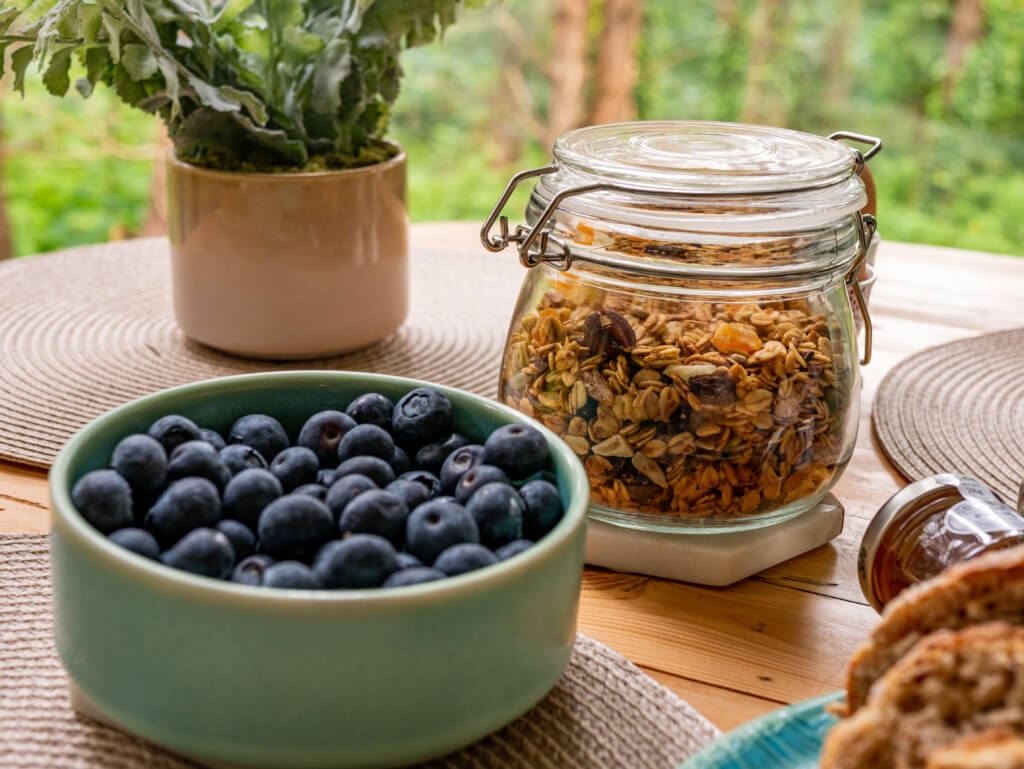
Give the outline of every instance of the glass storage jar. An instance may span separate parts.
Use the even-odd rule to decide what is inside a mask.
[[[850,295],[859,298],[866,322],[863,363],[870,357],[870,319],[856,280],[874,231],[874,218],[860,213],[867,199],[860,173],[882,141],[846,132],[826,138],[789,130],[738,124],[670,121],[595,126],[568,132],[554,144],[554,164],[515,175],[482,230],[482,242],[494,252],[514,242],[528,271],[510,324],[499,382],[499,399],[541,420],[578,453],[591,477],[591,515],[614,524],[664,531],[708,532],[755,528],[785,520],[813,508],[836,482],[851,456],[858,425],[860,382]],[[517,183],[537,176],[526,212],[527,224],[512,229],[501,212]],[[865,154],[842,142],[843,138],[872,145]]]

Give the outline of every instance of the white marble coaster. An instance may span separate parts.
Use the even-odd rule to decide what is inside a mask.
[[[681,534],[648,532],[619,526],[591,519],[588,523],[585,563],[610,569],[714,586],[726,586],[829,542],[841,533],[844,521],[844,508],[830,493],[814,509],[782,523],[743,532],[716,534]]]

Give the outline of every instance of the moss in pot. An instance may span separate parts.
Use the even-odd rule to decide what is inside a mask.
[[[431,42],[453,21],[460,6],[479,6],[483,0],[35,0],[29,3],[15,0],[15,7],[0,7],[0,76],[5,53],[10,56],[14,88],[23,92],[25,70],[35,63],[49,92],[61,97],[71,89],[70,64],[78,59],[86,72],[73,86],[85,97],[101,82],[112,88],[126,103],[162,117],[175,147],[168,157],[168,217],[174,309],[178,324],[189,338],[232,353],[261,358],[313,358],[354,350],[387,337],[403,323],[408,307],[406,156],[399,146],[384,139],[390,108],[398,94],[401,75],[399,55],[406,48]]]

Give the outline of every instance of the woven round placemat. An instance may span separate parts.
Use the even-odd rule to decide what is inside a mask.
[[[74,249],[0,264],[0,458],[48,468],[60,447],[81,426],[112,407],[153,391],[206,378],[257,371],[291,369],[349,369],[406,376],[438,382],[494,397],[504,336],[524,272],[515,259],[497,257],[470,250],[442,249],[413,242],[411,252],[411,310],[405,325],[389,339],[356,353],[329,359],[280,363],[236,358],[187,340],[173,321],[169,285],[168,247],[166,239],[145,239]]]
[[[1019,483],[1024,479],[1024,328],[974,337],[929,348],[901,362],[883,379],[875,396],[872,417],[876,435],[883,452],[903,475],[912,480],[940,472],[961,472],[983,481],[1010,503],[1016,504]]]
[[[541,703],[512,724],[473,745],[428,765],[439,769],[672,769],[721,733],[690,706],[619,655],[594,640],[579,635],[569,666],[553,691]],[[0,767],[7,769],[136,769],[140,767],[187,769],[196,765],[143,741],[74,714],[67,691],[68,680],[53,645],[47,536],[43,535],[0,535]]]

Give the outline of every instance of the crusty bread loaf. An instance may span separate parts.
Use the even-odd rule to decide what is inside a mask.
[[[960,740],[995,728],[1014,734],[1024,734],[1024,629],[999,622],[974,626],[960,631],[937,631],[919,643],[877,682],[863,707],[833,727],[823,746],[821,769],[925,769],[928,757]]]
[[[948,747],[931,754],[927,762],[926,769],[1024,769],[1024,738],[1005,730],[994,729],[959,740]]]
[[[841,714],[854,713],[866,700],[872,685],[920,640],[937,629],[958,629],[982,622],[1000,620],[1016,625],[1024,625],[1024,545],[989,553],[946,569],[940,575],[907,589],[886,606],[880,623],[854,654],[848,671],[846,708],[834,709]]]

